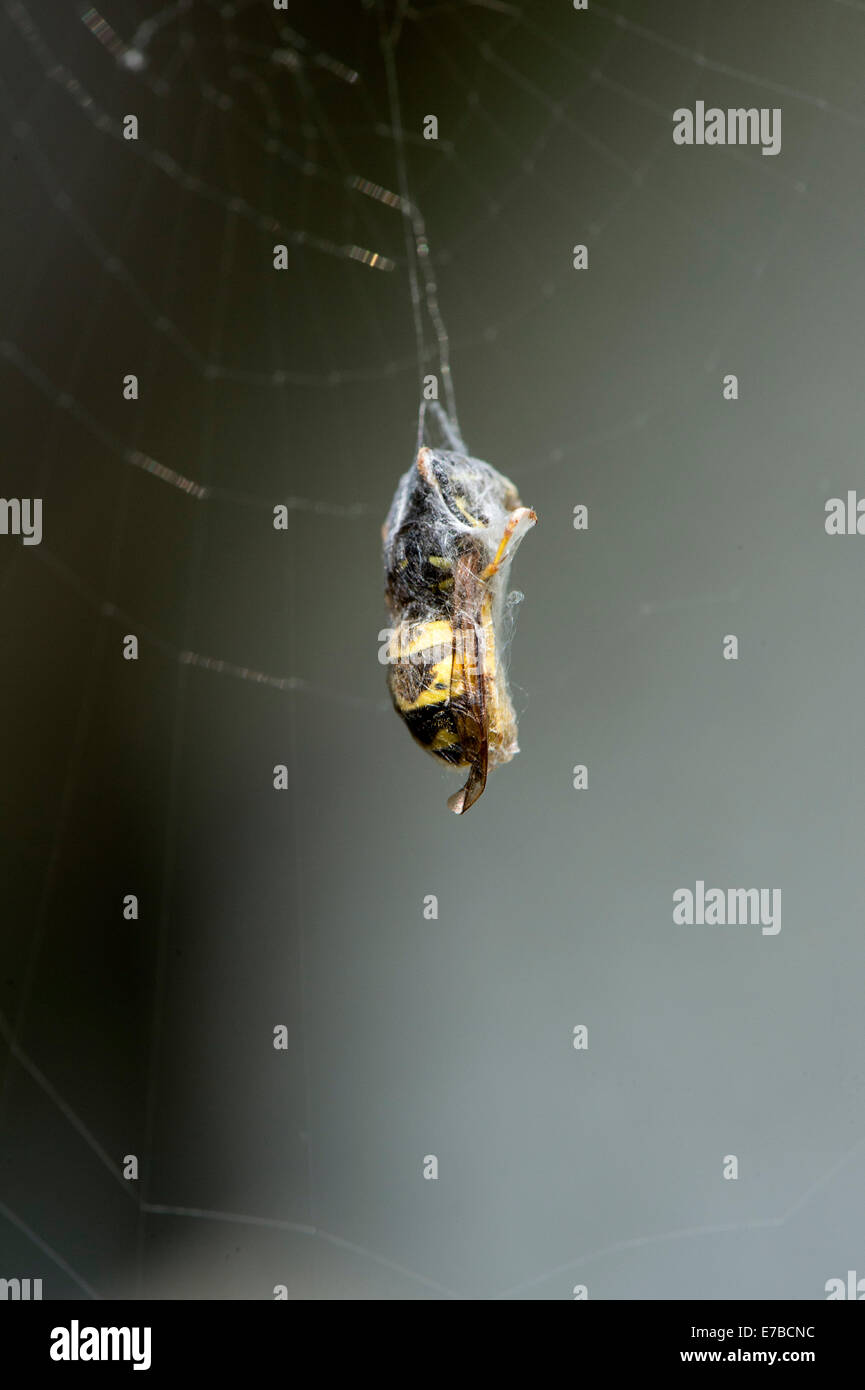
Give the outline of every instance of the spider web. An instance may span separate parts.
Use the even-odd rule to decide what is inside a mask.
[[[5,224],[2,353],[9,425],[3,493],[45,498],[43,543],[2,549],[8,801],[2,1093],[4,1270],[45,1279],[46,1297],[269,1297],[279,1283],[294,1297],[569,1297],[572,1274],[601,1296],[820,1296],[824,1279],[855,1264],[848,1223],[865,1144],[853,1121],[863,1079],[850,1053],[858,892],[845,858],[800,889],[815,918],[773,958],[742,941],[671,943],[663,921],[646,948],[624,926],[643,892],[666,913],[667,884],[701,876],[700,843],[717,823],[693,812],[676,732],[628,699],[605,729],[607,692],[634,672],[621,650],[642,650],[650,711],[664,708],[677,660],[717,631],[775,632],[777,681],[793,670],[789,612],[811,591],[855,614],[858,575],[797,531],[830,481],[819,447],[789,468],[805,412],[771,434],[794,373],[771,378],[782,329],[759,327],[801,269],[800,246],[827,233],[827,206],[853,226],[860,209],[849,189],[865,118],[859,91],[865,5],[595,4],[582,14],[563,3],[213,4],[53,6],[2,0]],[[447,398],[450,369],[463,432],[473,452],[503,468],[542,517],[535,551],[516,566],[547,634],[523,619],[514,673],[550,718],[551,742],[496,779],[497,809],[462,828],[445,819],[440,775],[400,741],[371,652],[381,620],[378,527],[413,447],[420,379],[434,371]],[[669,115],[698,100],[784,108],[784,152],[675,150]],[[774,837],[813,843],[784,778],[775,793],[749,785],[759,804],[739,858],[718,850],[731,882],[794,871]],[[779,558],[741,562],[720,543],[793,476],[783,595],[761,610]],[[728,735],[697,763],[711,781],[743,730],[761,732],[760,690],[727,698],[694,683],[686,692]],[[631,807],[604,799],[575,814],[568,768],[587,747],[593,778],[621,745],[634,762],[614,779]],[[764,1059],[777,1017],[786,1038],[808,1009],[826,1052]],[[722,372],[763,385],[765,406],[718,419]],[[828,941],[819,934],[820,894],[842,879],[850,895]],[[724,1186],[710,1177],[736,1145],[751,1154],[752,1181]],[[661,843],[644,830],[671,758],[686,810],[660,795]],[[575,1022],[591,1022],[590,1065],[576,1082],[568,1039]],[[859,674],[847,660],[831,706],[814,694],[812,717],[853,700]],[[670,495],[675,522],[649,543],[637,522]],[[833,813],[845,837],[862,801],[845,779]],[[575,561],[571,510],[589,502],[588,558]],[[708,561],[688,570],[675,521],[694,527]],[[856,340],[852,307],[832,345],[836,365]],[[826,333],[817,288],[798,326]],[[589,275],[571,269],[573,244],[589,245]],[[426,893],[440,896],[442,921],[422,921]],[[420,1178],[425,1153],[443,1164],[436,1185]],[[751,1070],[758,1088],[743,1097],[729,1079]],[[123,400],[124,374],[138,374],[141,399]],[[276,764],[290,770],[290,792],[272,790]],[[121,916],[127,893],[140,896],[139,921]],[[288,246],[289,270],[273,270],[273,245]],[[588,862],[612,843],[605,880]],[[138,662],[121,659],[127,633],[139,638]],[[656,990],[648,1004],[623,955]],[[839,411],[856,436],[856,394]],[[438,116],[439,139],[422,138],[426,114]],[[615,530],[623,496],[634,529]]]

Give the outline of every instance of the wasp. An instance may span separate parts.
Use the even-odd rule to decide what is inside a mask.
[[[466,812],[484,792],[489,767],[509,762],[518,751],[517,726],[503,664],[502,635],[508,574],[517,545],[537,520],[536,512],[522,504],[514,484],[489,464],[454,451],[421,446],[415,464],[400,481],[383,529],[386,601],[394,623],[384,655],[393,705],[418,743],[432,755],[453,767],[470,769],[464,786],[447,800],[456,815]]]

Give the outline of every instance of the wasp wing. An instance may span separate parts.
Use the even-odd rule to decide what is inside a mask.
[[[486,687],[484,664],[484,635],[481,614],[486,587],[478,575],[484,559],[479,551],[472,549],[458,558],[454,573],[453,639],[450,701],[456,724],[459,744],[470,761],[470,771],[465,785],[448,799],[449,809],[461,815],[477,801],[485,789],[489,757]]]

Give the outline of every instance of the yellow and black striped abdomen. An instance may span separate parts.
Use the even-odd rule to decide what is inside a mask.
[[[403,624],[392,639],[388,681],[394,705],[414,737],[426,750],[452,765],[463,765],[470,759],[460,743],[455,701],[463,692],[461,673],[453,668],[453,626],[446,618],[424,623]]]

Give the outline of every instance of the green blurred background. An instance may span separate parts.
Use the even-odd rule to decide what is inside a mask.
[[[835,0],[652,4],[486,3],[175,5],[105,0],[100,13],[133,56],[75,8],[12,0],[1,9],[3,495],[44,497],[44,542],[37,549],[0,536],[3,770],[0,1157],[0,1276],[43,1277],[46,1297],[270,1298],[278,1283],[294,1298],[570,1298],[577,1282],[594,1298],[812,1298],[865,1260],[863,1012],[862,539],[826,537],[824,502],[861,484],[862,438],[865,9]],[[379,527],[415,444],[418,384],[404,226],[398,212],[351,189],[353,175],[396,189],[398,144],[379,41],[393,25],[408,185],[425,218],[467,446],[514,479],[541,519],[520,550],[511,579],[523,592],[510,661],[523,751],[462,820],[444,808],[458,781],[416,748],[388,706],[376,635],[384,625]],[[697,102],[782,108],[783,150],[674,147],[672,110]],[[672,892],[701,878],[711,886],[782,888],[783,929],[673,927]],[[141,454],[211,490],[203,500],[140,466]],[[388,257],[391,271],[338,252],[350,245]],[[288,531],[272,529],[271,507],[290,498]],[[137,1183],[118,1177],[125,1154],[140,1157]],[[126,114],[139,116],[139,142],[118,138]],[[140,400],[123,401],[122,376],[139,375]],[[121,659],[124,634],[139,635],[139,661]],[[272,245],[285,241],[290,269],[272,270]],[[272,790],[274,765],[289,767],[291,791]],[[739,662],[721,660],[726,633],[740,639]],[[739,401],[722,400],[724,374],[739,376]],[[722,1180],[724,1155],[739,1156],[739,1181]],[[139,921],[122,919],[126,893],[140,897]],[[575,504],[589,506],[589,531],[572,529]],[[588,271],[570,267],[576,243],[588,245]],[[421,139],[425,115],[438,116],[439,141]],[[574,764],[589,766],[588,790],[572,789]],[[426,1154],[439,1157],[438,1182],[421,1177]],[[575,1025],[589,1027],[589,1050],[572,1049]]]

